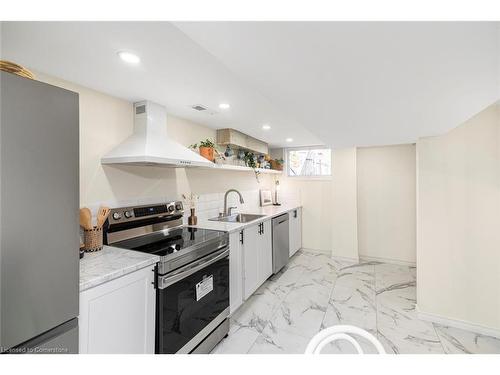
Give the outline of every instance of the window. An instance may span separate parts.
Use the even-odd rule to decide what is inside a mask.
[[[287,175],[291,177],[327,177],[331,176],[331,148],[316,147],[292,148],[287,150],[286,154],[287,158],[286,163]]]

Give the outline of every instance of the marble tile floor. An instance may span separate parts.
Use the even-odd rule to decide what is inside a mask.
[[[378,337],[388,353],[404,354],[483,353],[500,353],[500,339],[420,320],[416,316],[415,306],[416,296],[416,280],[415,267],[403,266],[377,262],[366,262],[356,263],[330,257],[323,253],[300,250],[281,272],[273,276],[240,307],[231,318],[231,327],[228,337],[214,348],[212,354],[288,354],[303,353],[311,337],[323,328],[338,324],[350,324],[366,329]],[[348,342],[340,342],[326,347],[323,353],[349,354],[355,351]],[[360,339],[361,345],[367,354],[374,351],[372,346]]]

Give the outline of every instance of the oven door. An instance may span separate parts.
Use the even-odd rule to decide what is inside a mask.
[[[229,251],[226,247],[203,258],[165,275],[158,275],[156,347],[157,353],[189,353],[220,324],[226,319],[229,313]]]

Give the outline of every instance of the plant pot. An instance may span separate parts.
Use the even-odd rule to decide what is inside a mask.
[[[272,160],[271,160],[271,168],[275,170],[282,171],[283,169],[283,164],[281,163],[276,162],[278,161]]]
[[[213,162],[214,160],[214,148],[208,147],[199,147],[200,155],[205,158]]]

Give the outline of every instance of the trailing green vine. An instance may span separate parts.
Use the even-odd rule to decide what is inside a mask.
[[[261,183],[260,182],[259,178],[260,176],[260,171],[259,171],[255,168],[257,168],[256,158],[253,152],[245,151],[244,156],[244,161],[246,165],[247,166],[253,169],[257,182]]]

